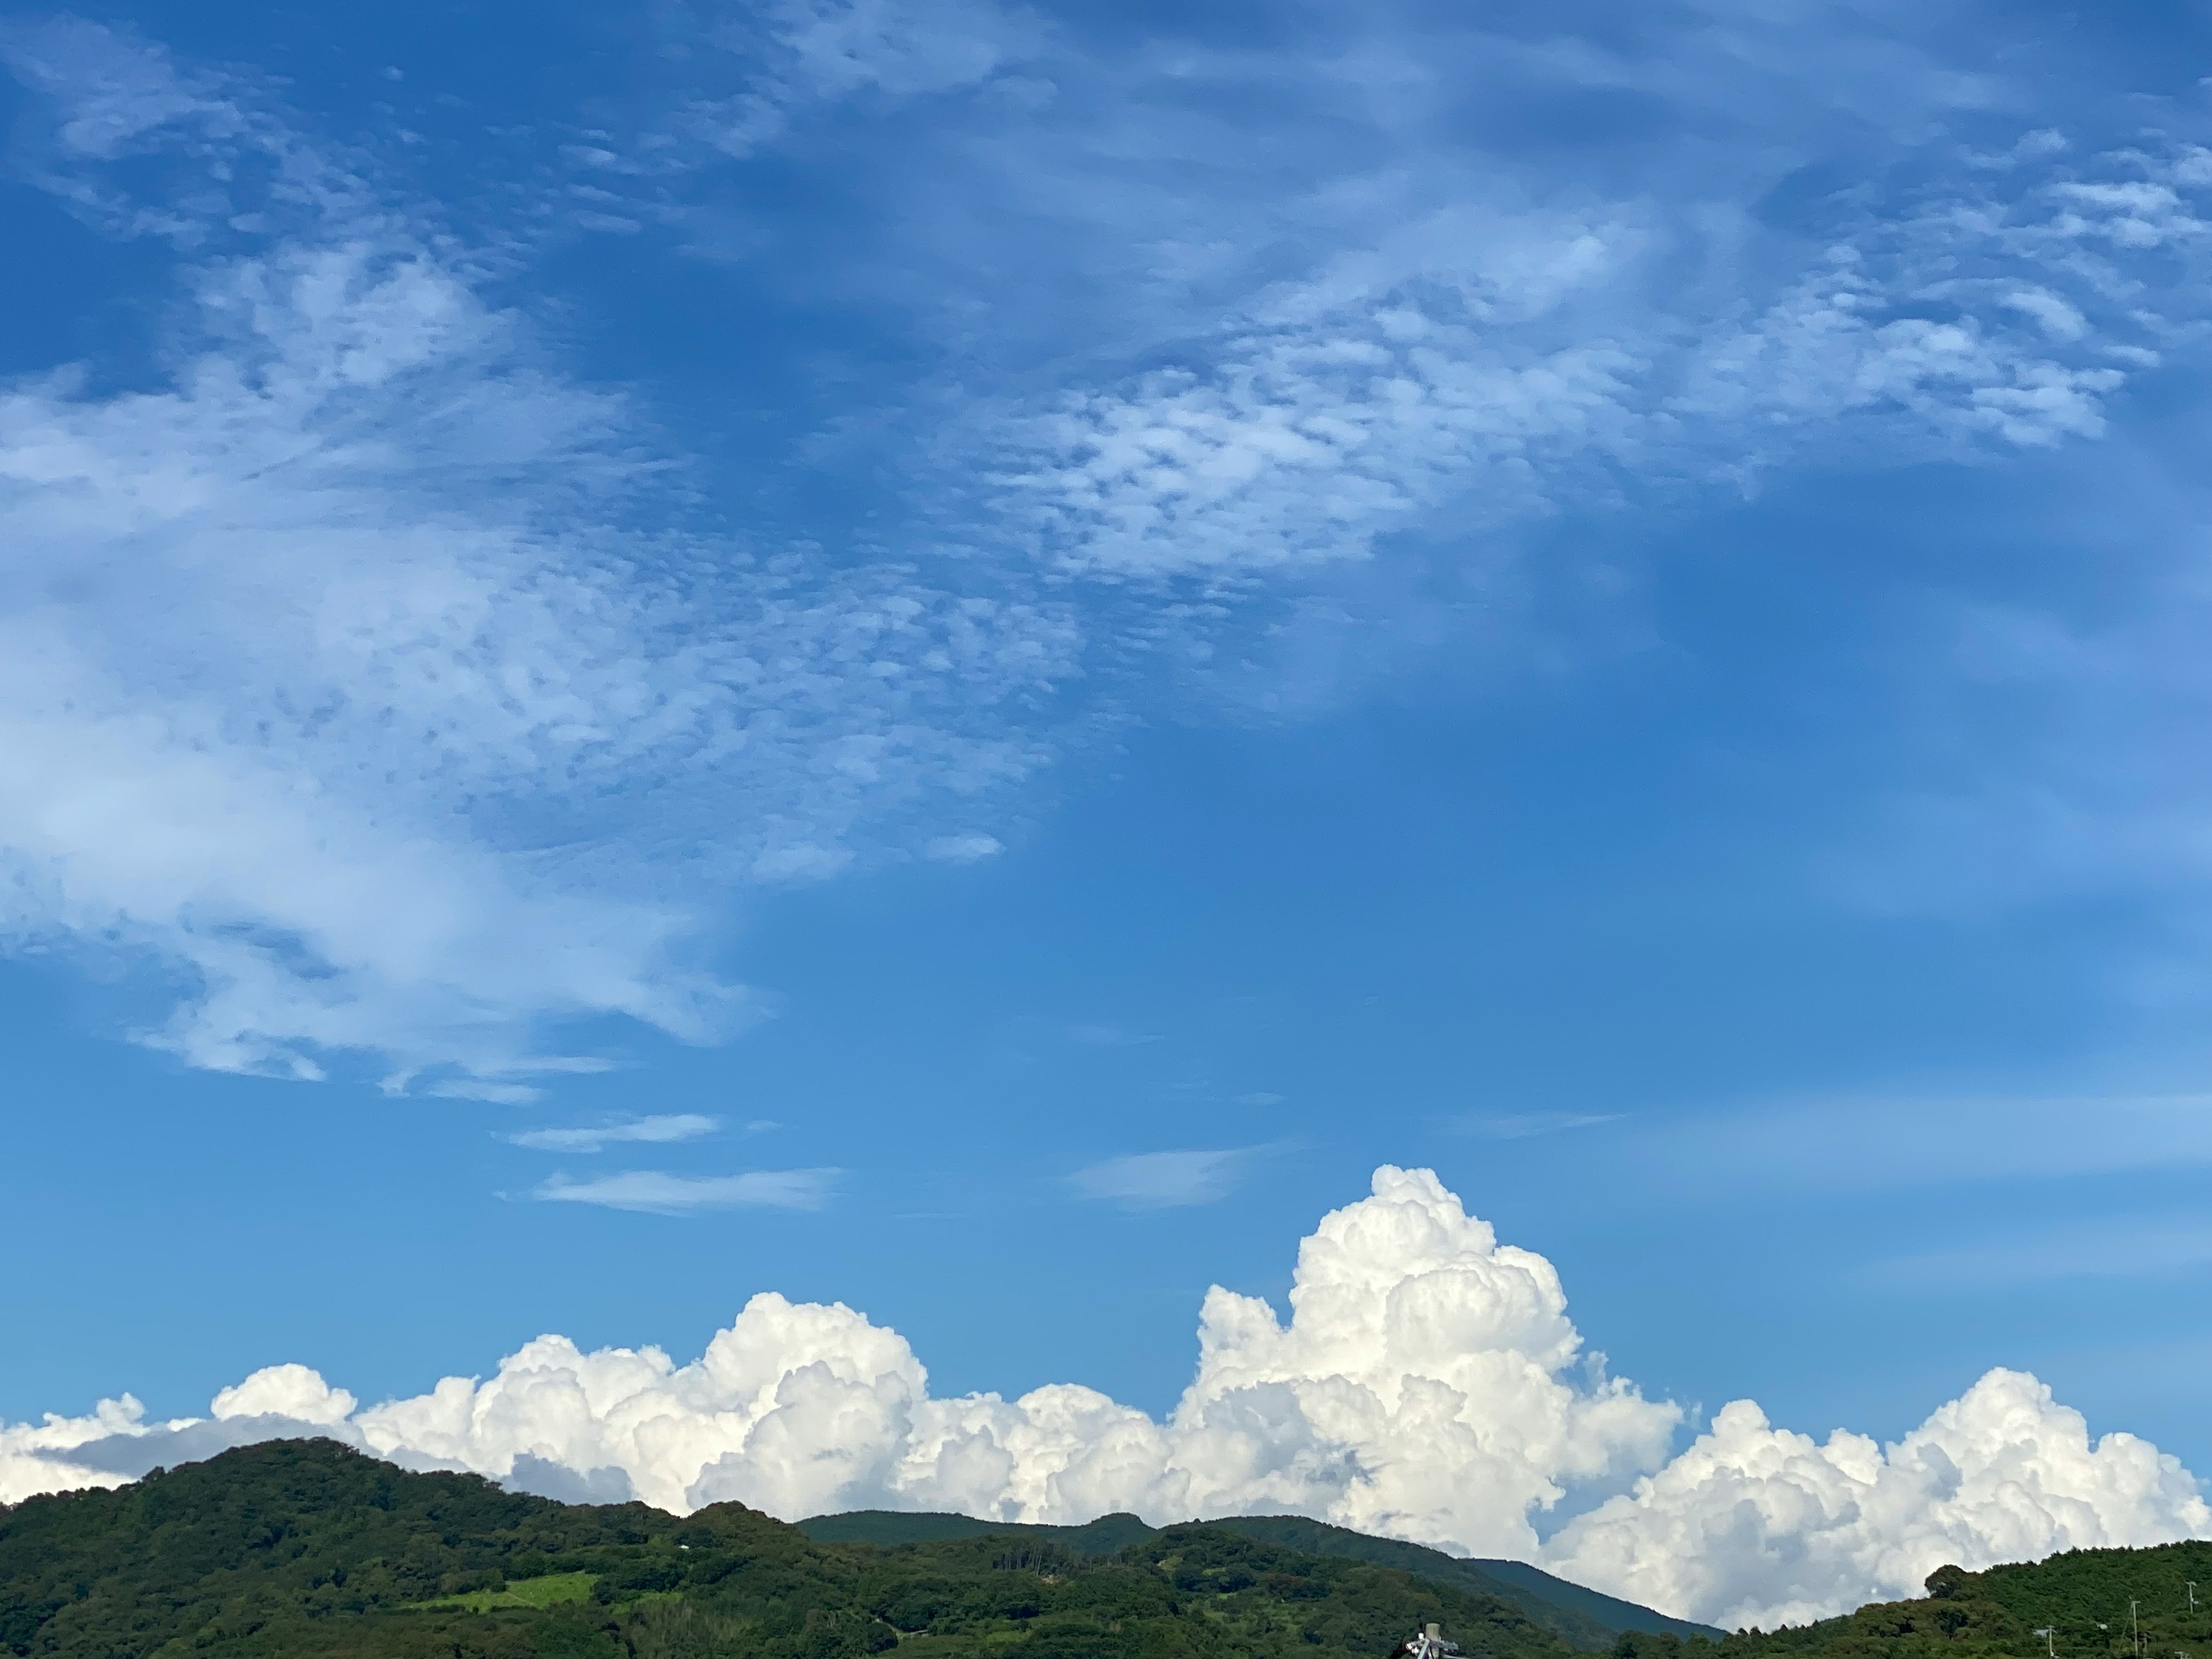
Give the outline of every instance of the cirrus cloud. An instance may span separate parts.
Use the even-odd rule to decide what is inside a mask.
[[[664,1144],[686,1141],[713,1133],[720,1127],[719,1120],[704,1115],[687,1113],[657,1115],[596,1126],[543,1128],[514,1133],[507,1137],[512,1144],[535,1150],[593,1153],[609,1145],[627,1143]]]
[[[729,1208],[820,1209],[829,1201],[842,1170],[826,1168],[753,1171],[732,1176],[694,1176],[657,1171],[629,1171],[580,1180],[555,1176],[538,1187],[532,1195],[539,1200],[583,1204],[653,1213],[676,1215]]]

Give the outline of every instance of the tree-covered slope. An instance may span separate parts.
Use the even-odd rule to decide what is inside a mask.
[[[1419,1545],[1376,1537],[1299,1516],[1243,1516],[1214,1520],[1206,1523],[1261,1541],[1317,1555],[1348,1559],[1407,1571],[1433,1582],[1516,1604],[1528,1618],[1574,1646],[1590,1650],[1608,1650],[1623,1631],[1670,1632],[1677,1635],[1718,1637],[1721,1632],[1603,1595],[1516,1562],[1462,1559]],[[1050,1540],[1081,1554],[1109,1554],[1152,1534],[1152,1529],[1133,1515],[1110,1515],[1079,1527],[1001,1524],[951,1514],[867,1510],[814,1517],[797,1523],[810,1536],[823,1542],[866,1542],[885,1547],[1010,1531]]]
[[[1509,1601],[1366,1562],[1315,1555],[1210,1526],[1147,1528],[1126,1549],[1085,1553],[1049,1538],[1000,1532],[896,1546],[823,1542],[735,1504],[679,1518],[641,1505],[580,1507],[503,1492],[472,1475],[409,1474],[324,1441],[246,1447],[121,1488],[38,1498],[0,1512],[0,1651],[82,1659],[835,1659],[896,1650],[913,1659],[1190,1659],[1200,1655],[1315,1659],[1389,1655],[1420,1623],[1438,1621],[1474,1659],[1571,1659],[1571,1650]]]
[[[1668,1632],[1682,1637],[1720,1635],[1717,1629],[1668,1615],[1564,1580],[1522,1562],[1486,1559],[1461,1559],[1419,1545],[1376,1537],[1298,1516],[1236,1517],[1215,1522],[1248,1536],[1317,1554],[1342,1556],[1395,1568],[1516,1602],[1532,1617],[1577,1646],[1608,1649],[1623,1631]]]
[[[1778,1631],[1731,1635],[1711,1659],[1980,1659],[1981,1655],[2020,1659],[2054,1653],[2061,1659],[2200,1659],[2212,1649],[2212,1543],[2186,1542],[2148,1548],[2072,1551],[2033,1565],[2008,1565],[1974,1573],[1948,1565],[1929,1576],[1924,1598],[1870,1605],[1843,1617]],[[1665,1642],[1648,1638],[1637,1644],[1635,1659],[1671,1659]]]
[[[1018,1535],[1050,1541],[1082,1556],[1108,1556],[1152,1537],[1157,1530],[1133,1514],[1116,1512],[1079,1525],[994,1522],[947,1512],[860,1510],[814,1517],[796,1522],[799,1529],[818,1542],[866,1544],[886,1547],[996,1534]]]

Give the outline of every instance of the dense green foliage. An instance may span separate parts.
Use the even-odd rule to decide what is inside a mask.
[[[1156,1530],[1133,1515],[1118,1511],[1081,1525],[1065,1526],[989,1522],[951,1513],[865,1510],[814,1517],[796,1522],[798,1528],[818,1542],[870,1544],[887,1547],[1001,1534],[1048,1540],[1078,1554],[1091,1556],[1111,1555],[1153,1536]]]
[[[1977,1573],[1947,1565],[1929,1577],[1923,1599],[1870,1605],[1843,1617],[1770,1632],[1741,1632],[1716,1644],[1648,1635],[1625,1636],[1615,1648],[1616,1659],[2030,1659],[2050,1653],[2066,1659],[2212,1659],[2212,1543],[2188,1542],[2142,1549],[2072,1551],[2037,1564],[2002,1565]]]
[[[1463,1559],[1414,1544],[1378,1538],[1299,1516],[1245,1516],[1216,1520],[1207,1523],[1249,1538],[1315,1555],[1345,1558],[1407,1571],[1430,1581],[1516,1605],[1531,1620],[1577,1647],[1600,1651],[1610,1649],[1622,1631],[1671,1632],[1681,1636],[1718,1636],[1720,1632],[1597,1593],[1516,1562]],[[1048,1540],[1083,1555],[1112,1554],[1153,1535],[1153,1529],[1133,1515],[1110,1515],[1079,1527],[1011,1526],[947,1514],[867,1510],[816,1517],[797,1524],[818,1542],[868,1542],[886,1547],[1009,1532]]]
[[[471,1475],[408,1474],[326,1442],[286,1442],[242,1449],[119,1489],[35,1498],[0,1512],[0,1652],[83,1659],[852,1659],[897,1648],[903,1659],[1189,1659],[1200,1655],[1309,1659],[1389,1655],[1419,1623],[1438,1621],[1473,1659],[1572,1659],[1571,1650],[1509,1601],[1342,1555],[1318,1556],[1207,1525],[1147,1529],[1119,1552],[1077,1549],[1051,1537],[1005,1530],[896,1547],[823,1542],[734,1504],[679,1518],[639,1504],[586,1508],[507,1493]]]
[[[1237,1517],[1214,1523],[1256,1539],[1317,1554],[1343,1556],[1405,1571],[1433,1581],[1516,1603],[1532,1619],[1576,1646],[1605,1650],[1622,1631],[1672,1632],[1680,1637],[1718,1635],[1712,1628],[1668,1615],[1565,1581],[1523,1563],[1497,1559],[1461,1559],[1419,1545],[1376,1537],[1298,1516]]]

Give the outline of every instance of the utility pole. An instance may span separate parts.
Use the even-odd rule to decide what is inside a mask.
[[[2043,1627],[2034,1631],[2031,1633],[2044,1636],[2046,1640],[2046,1648],[2049,1659],[2055,1659],[2055,1634],[2053,1627]]]
[[[2195,1586],[2193,1582],[2190,1582],[2187,1586],[2188,1598],[2188,1604],[2190,1610],[2195,1611]]]

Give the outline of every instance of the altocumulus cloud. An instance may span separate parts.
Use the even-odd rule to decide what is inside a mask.
[[[8,26],[0,49],[47,112],[22,127],[21,170],[106,233],[170,249],[179,303],[150,376],[58,370],[0,390],[0,489],[10,583],[0,603],[0,926],[10,941],[150,960],[183,988],[141,1036],[198,1066],[316,1078],[341,1054],[373,1055],[395,1087],[518,1100],[564,1060],[549,1028],[609,1013],[707,1042],[758,1015],[761,1000],[712,970],[716,893],[836,876],[878,854],[969,863],[996,851],[987,805],[1054,756],[1065,719],[1093,724],[1136,693],[1093,670],[1122,659],[1211,661],[1206,630],[1267,630],[1330,569],[1400,556],[1494,563],[1512,526],[1574,505],[1736,486],[1796,455],[1973,459],[2094,439],[2128,382],[2186,345],[2202,319],[2211,161],[2179,138],[2083,150],[2048,135],[1985,153],[1943,136],[1943,112],[1981,97],[1931,61],[1881,57],[1917,148],[1807,234],[1753,223],[1775,178],[1711,174],[1712,153],[1656,150],[1632,187],[1549,189],[1510,157],[1455,149],[1450,121],[1373,131],[1392,188],[1310,154],[1352,63],[1411,88],[1448,73],[1561,82],[1580,73],[1472,30],[1281,64],[1284,120],[1240,133],[1213,117],[1159,127],[1147,100],[1246,74],[1242,60],[1096,61],[1012,9],[793,3],[682,61],[730,60],[743,85],[684,89],[635,136],[576,156],[629,222],[688,211],[684,191],[846,98],[876,111],[930,98],[958,155],[988,160],[931,185],[1054,207],[1019,233],[1037,257],[1113,276],[1092,339],[1028,335],[1022,295],[1064,291],[1024,261],[967,258],[954,313],[1006,317],[1003,385],[905,388],[945,416],[911,473],[915,521],[951,526],[960,556],[891,562],[699,533],[669,505],[706,470],[656,439],[648,411],[563,375],[525,320],[484,297],[527,250],[464,248],[361,158],[308,141],[261,90],[82,21]],[[1764,120],[1834,107],[1862,53],[1812,93],[1802,52],[1719,52],[1693,27],[1620,76]],[[1134,127],[1208,159],[1190,178],[1274,178],[1270,154],[1304,155],[1309,225],[1270,219],[1273,186],[1222,199],[1141,167],[1100,175]],[[1085,94],[1041,102],[1012,84],[1030,68]],[[921,138],[885,166],[950,165]],[[1023,367],[1093,363],[1081,386]]]
[[[1296,1512],[1468,1553],[1525,1559],[1668,1611],[1728,1624],[1804,1619],[1911,1589],[1942,1561],[1977,1565],[2063,1549],[2212,1535],[2212,1512],[2178,1461],[2124,1433],[2091,1440],[2082,1419],[2030,1376],[1996,1370],[1892,1446],[1838,1430],[1822,1443],[1771,1425],[1752,1401],[1732,1402],[1677,1456],[1668,1454],[1684,1413],[1604,1373],[1571,1321],[1557,1273],[1543,1256],[1501,1243],[1427,1171],[1383,1167],[1367,1197],[1327,1215],[1300,1246],[1285,1322],[1267,1302],[1214,1287],[1200,1309],[1197,1373],[1164,1421],[1076,1384],[1050,1384],[1010,1401],[991,1393],[938,1399],[906,1340],[851,1309],[759,1294],[688,1364],[655,1348],[582,1350],[553,1334],[526,1344],[483,1380],[448,1376],[425,1395],[368,1407],[297,1364],[264,1369],[217,1397],[208,1418],[152,1424],[128,1395],[80,1417],[0,1429],[0,1501],[68,1486],[117,1484],[155,1466],[276,1434],[329,1434],[410,1467],[465,1468],[555,1496],[635,1497],[677,1512],[732,1498],[788,1518],[859,1506],[955,1510],[1002,1520],[1070,1522],[1124,1509],[1158,1520],[1254,1511]],[[1541,1541],[1534,1519],[1571,1494],[1604,1485],[1616,1493]]]
[[[0,391],[0,507],[10,526],[0,649],[0,925],[14,940],[120,951],[162,963],[187,988],[173,1017],[143,1036],[201,1066],[317,1078],[334,1052],[382,1055],[392,1085],[514,1100],[562,1060],[532,1035],[539,1021],[611,1012],[703,1041],[750,1018],[751,999],[697,967],[697,885],[809,878],[843,867],[856,838],[939,793],[969,799],[1033,764],[1036,744],[1011,737],[994,705],[1063,671],[1065,625],[1016,598],[934,588],[908,566],[827,570],[655,525],[640,497],[672,465],[637,440],[635,413],[544,368],[523,325],[480,299],[470,257],[399,210],[346,161],[303,142],[252,88],[190,71],[131,38],[68,21],[0,31],[7,60],[52,113],[33,171],[63,203],[116,234],[168,240],[186,301],[162,385],[104,393],[70,370]],[[131,198],[111,182],[118,163],[178,190]]]

